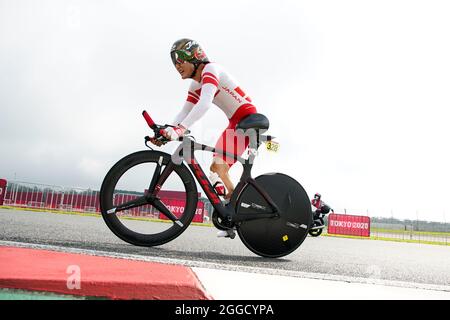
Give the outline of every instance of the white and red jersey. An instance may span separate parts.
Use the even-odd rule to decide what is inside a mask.
[[[250,98],[239,85],[221,66],[216,63],[208,63],[204,68],[201,75],[201,79],[200,83],[194,80],[192,82],[189,89],[187,99],[181,111],[175,118],[171,125],[176,125],[180,124],[186,128],[190,127],[205,114],[212,104],[217,105],[230,120],[239,108],[241,113],[246,108],[251,109],[255,109]]]

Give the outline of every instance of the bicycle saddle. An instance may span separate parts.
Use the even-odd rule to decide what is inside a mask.
[[[255,114],[248,115],[237,124],[236,129],[240,129],[245,130],[249,129],[266,130],[269,128],[269,121],[267,117],[262,114],[258,113],[253,113]]]

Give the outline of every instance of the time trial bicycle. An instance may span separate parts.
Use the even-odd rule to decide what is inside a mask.
[[[221,230],[235,229],[241,240],[248,249],[260,256],[274,258],[285,256],[297,249],[304,241],[312,224],[312,211],[308,195],[302,186],[290,176],[280,173],[267,173],[252,179],[251,170],[259,147],[264,142],[269,149],[279,147],[272,136],[263,134],[269,127],[269,120],[263,115],[258,113],[249,115],[239,122],[237,129],[242,130],[249,139],[248,155],[247,159],[196,142],[194,138],[188,134],[179,139],[180,144],[173,154],[153,150],[148,144],[151,139],[156,139],[164,143],[169,142],[161,133],[169,125],[157,125],[144,110],[143,115],[155,135],[151,138],[146,135],[145,143],[151,150],[139,151],[122,158],[106,174],[100,190],[100,205],[103,218],[110,230],[121,239],[133,245],[150,247],[164,244],[180,236],[189,225],[195,216],[199,198],[195,177],[213,207],[212,220],[215,227]],[[228,203],[221,199],[205,174],[194,155],[196,151],[218,152],[237,159],[243,166],[242,175]],[[181,210],[170,201],[170,194],[176,185],[179,193],[184,194]],[[169,223],[148,223],[152,215]],[[130,172],[135,172],[131,178],[126,178]],[[142,165],[151,165],[141,169]]]

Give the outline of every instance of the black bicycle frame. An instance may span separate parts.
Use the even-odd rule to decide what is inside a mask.
[[[251,171],[258,147],[264,140],[269,141],[273,138],[270,136],[250,135],[250,143],[249,147],[250,153],[248,159],[202,144],[197,143],[189,136],[182,138],[182,142],[172,156],[172,160],[160,174],[158,167],[152,179],[151,187],[155,186],[154,189],[149,187],[150,197],[155,197],[164,182],[177,164],[181,164],[184,160],[190,168],[212,205],[217,211],[220,217],[230,222],[238,222],[256,219],[269,218],[278,217],[280,210],[268,194],[258,184],[251,176]],[[239,182],[232,194],[229,204],[225,205],[223,204],[209,180],[197,161],[194,154],[195,151],[200,151],[217,152],[233,158],[242,163],[244,169]],[[236,215],[235,210],[236,203],[242,190],[250,183],[261,195],[271,207],[270,209],[259,206],[254,209],[259,213],[242,214]]]
[[[174,169],[176,165],[180,165],[186,161],[196,179],[200,184],[206,195],[217,212],[221,219],[230,223],[236,223],[249,220],[278,217],[280,210],[265,190],[260,187],[256,180],[251,177],[251,171],[256,154],[257,149],[263,140],[270,141],[273,137],[267,136],[250,135],[249,158],[245,159],[239,156],[195,142],[192,138],[188,136],[181,139],[182,143],[172,156],[172,161],[169,161],[161,173],[163,157],[161,157],[154,172],[147,192],[142,196],[127,202],[121,204],[107,211],[110,214],[138,207],[147,204],[151,204],[168,218],[182,227],[181,223],[178,219],[163,203],[158,196],[162,186]],[[238,184],[233,192],[230,202],[226,205],[223,204],[209,180],[195,158],[194,153],[197,150],[221,153],[229,157],[233,157],[242,164],[244,169]],[[250,206],[255,209],[256,213],[241,214],[235,215],[235,208],[240,195],[244,188],[250,183],[256,190],[267,202],[270,205],[271,209],[252,203]],[[188,150],[187,154],[183,154],[184,150]]]

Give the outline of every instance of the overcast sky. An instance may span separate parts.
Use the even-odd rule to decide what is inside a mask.
[[[325,200],[339,211],[347,209],[347,213],[440,221],[450,220],[450,152],[449,148],[450,68],[450,2],[443,0],[395,0],[225,1],[134,1],[92,0],[86,1],[50,0],[46,1],[0,0],[0,178],[82,188],[98,188],[108,169],[120,158],[132,152],[144,149],[143,136],[150,134],[140,114],[146,108],[157,122],[168,123],[184,103],[190,80],[182,81],[171,63],[169,52],[172,43],[179,38],[190,37],[200,42],[210,59],[225,66],[252,98],[259,111],[267,115],[271,123],[270,133],[278,137],[280,152],[276,154],[261,151],[253,174],[277,171],[287,173],[300,181],[310,195],[321,191]],[[198,141],[213,145],[227,123],[227,118],[215,107],[192,130]],[[237,180],[242,167],[236,164],[231,175]],[[201,158],[201,164],[209,165],[209,155]],[[169,144],[164,150],[174,150]]]

